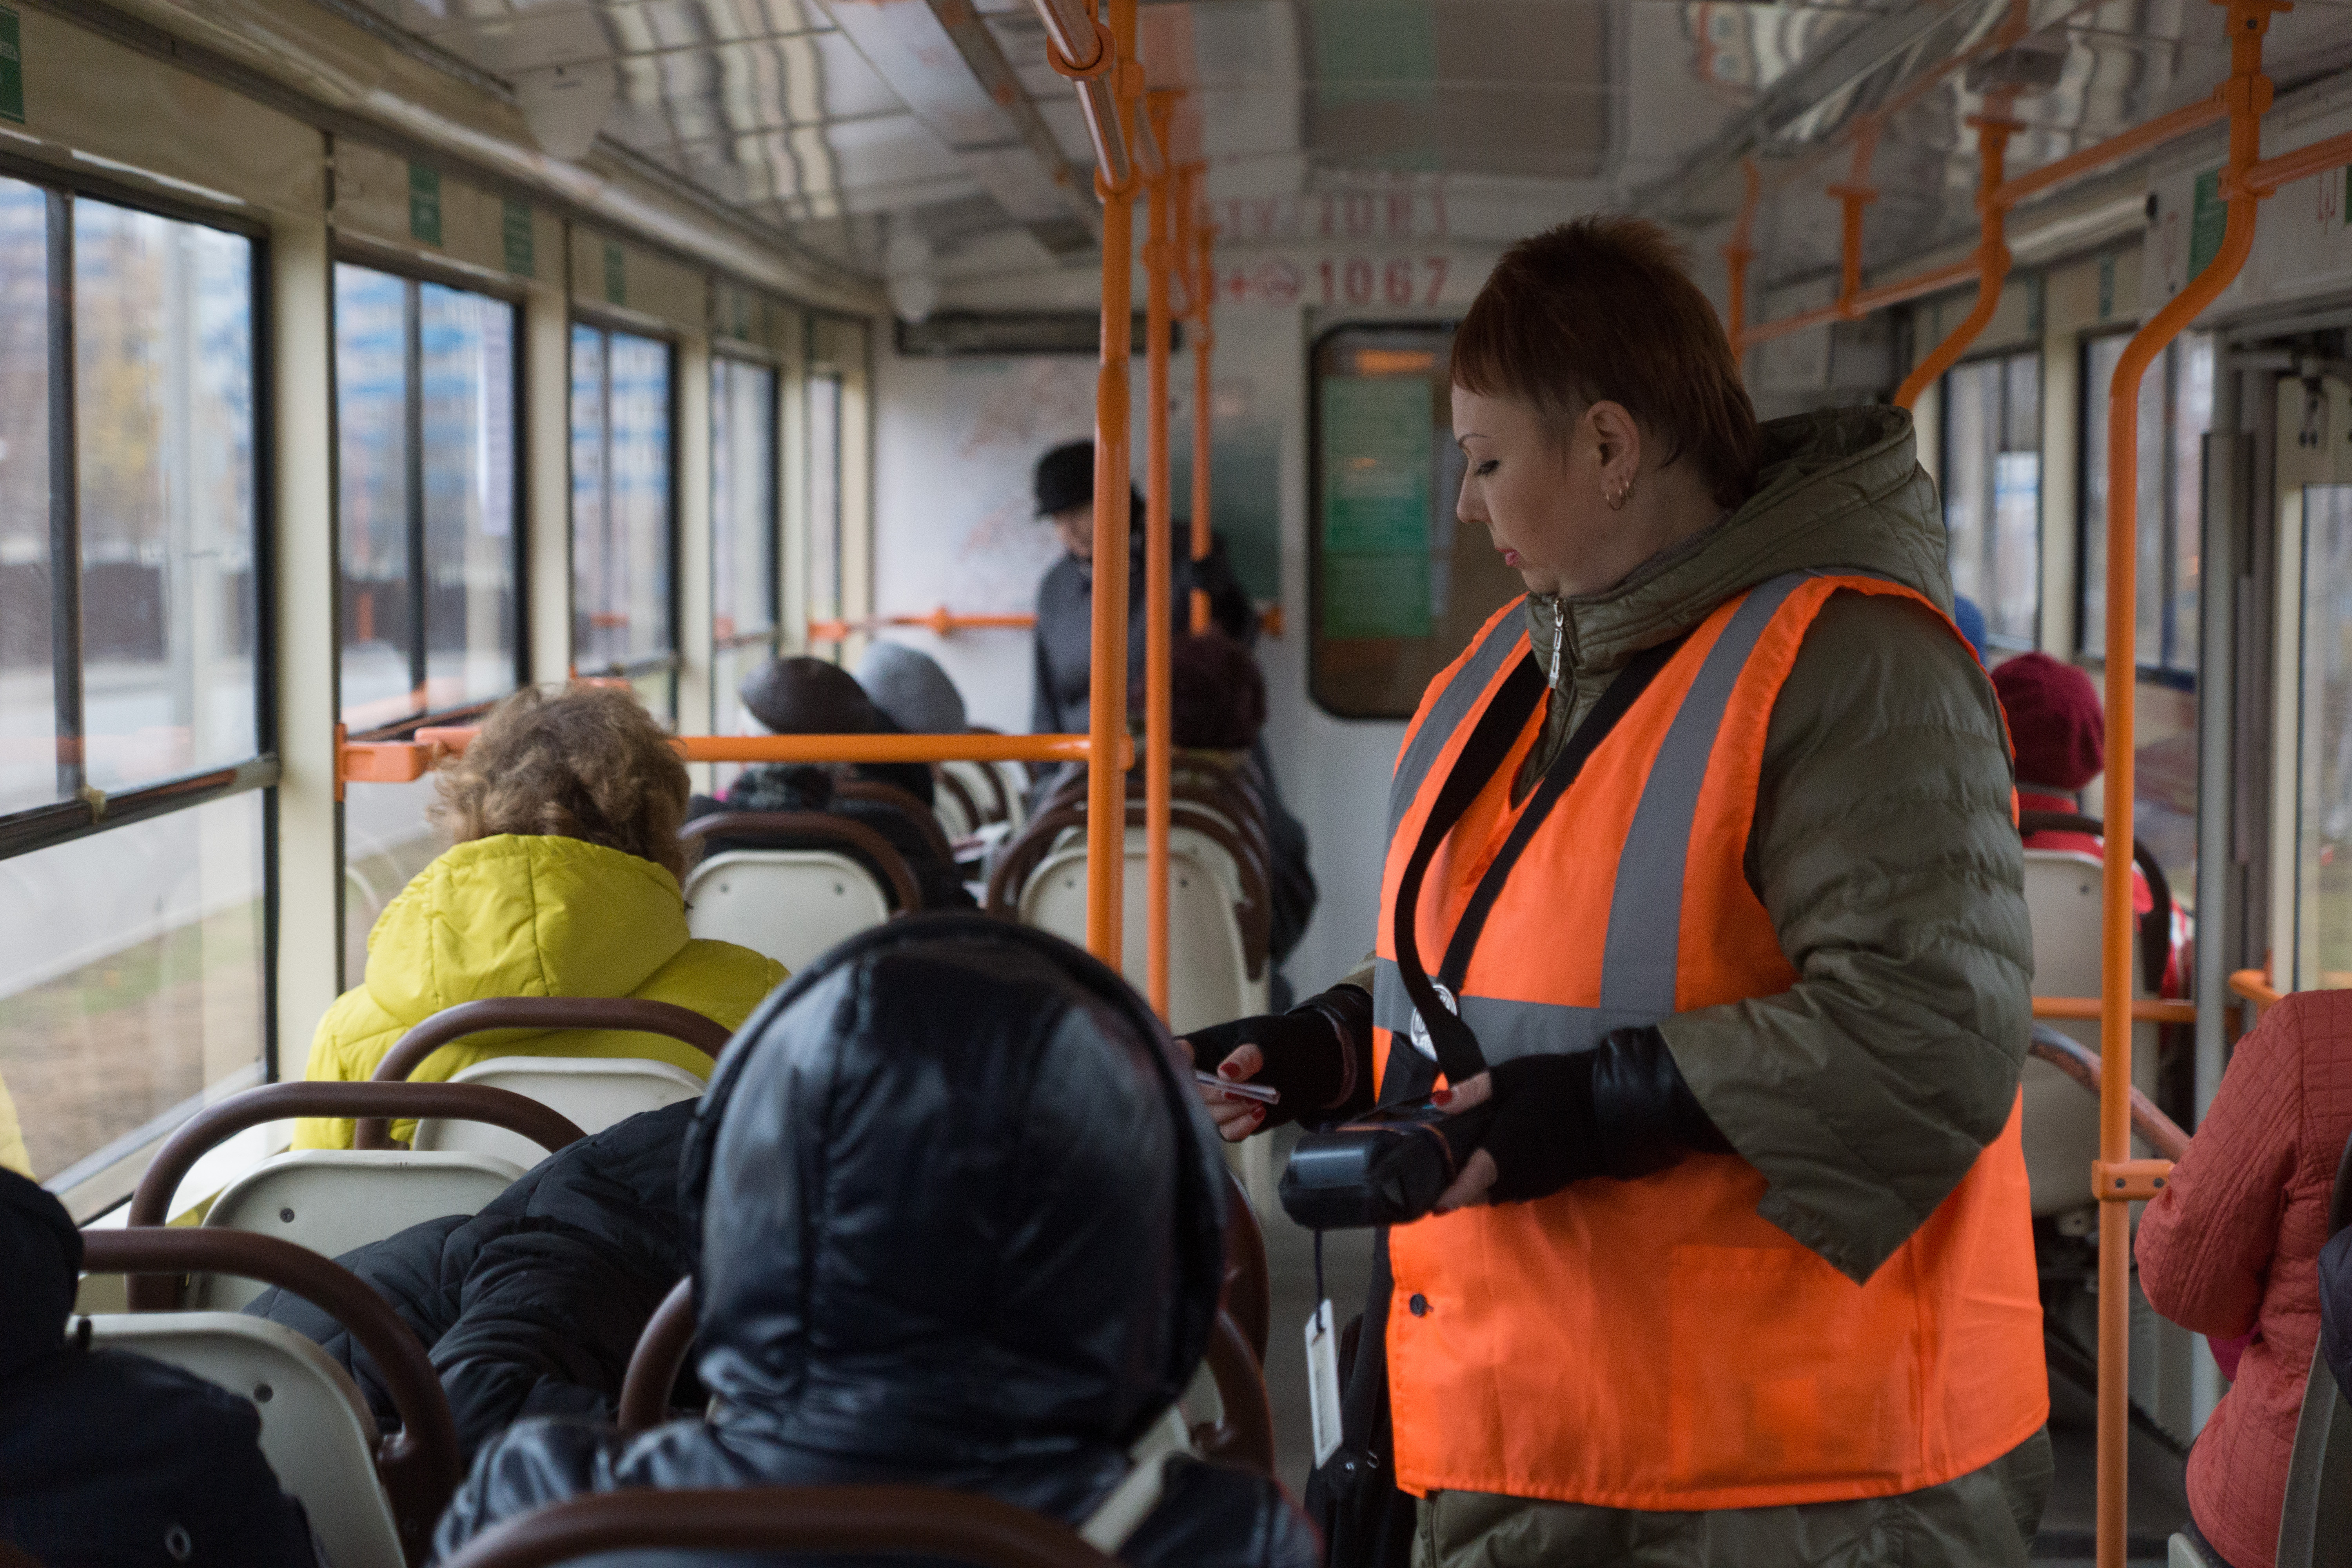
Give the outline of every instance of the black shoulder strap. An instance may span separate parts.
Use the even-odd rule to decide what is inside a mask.
[[[1427,869],[1436,849],[1503,763],[1545,689],[1534,659],[1522,657],[1487,707],[1444,783],[1402,877],[1393,910],[1392,943],[1402,984],[1449,1081],[1457,1083],[1486,1069],[1486,1062],[1473,1031],[1438,994],[1418,953],[1415,916]],[[1448,988],[1457,991],[1480,932],[1511,870],[1545,816],[1571,784],[1584,763],[1685,641],[1688,634],[1639,654],[1612,681],[1552,763],[1499,855],[1482,879],[1448,946],[1442,972]]]

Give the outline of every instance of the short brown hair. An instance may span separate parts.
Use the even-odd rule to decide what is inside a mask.
[[[1504,253],[1461,321],[1452,347],[1451,380],[1469,392],[1525,402],[1563,430],[1596,401],[1615,401],[1668,446],[1661,468],[1689,454],[1722,507],[1736,506],[1748,498],[1760,460],[1761,435],[1734,354],[1714,310],[1687,275],[1685,256],[1658,224],[1617,214],[1577,219],[1517,242]]]
[[[457,843],[503,834],[569,837],[610,847],[661,866],[682,881],[689,860],[678,836],[690,795],[689,776],[667,736],[632,691],[577,682],[552,692],[530,688],[517,692],[494,708],[464,753],[436,773],[437,797],[428,812],[432,824]]]

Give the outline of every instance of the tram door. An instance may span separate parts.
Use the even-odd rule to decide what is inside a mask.
[[[2302,344],[2293,369],[2276,380],[2273,493],[2279,527],[2277,661],[2272,812],[2271,944],[2273,982],[2283,990],[2352,987],[2352,365],[2326,334],[2318,346]]]

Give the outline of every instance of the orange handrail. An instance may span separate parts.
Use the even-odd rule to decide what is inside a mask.
[[[2243,184],[2257,195],[2266,196],[2295,180],[2330,172],[2352,161],[2352,132],[2346,132],[2254,163],[2245,174]]]
[[[2259,154],[2262,114],[2269,108],[2272,89],[2263,70],[2263,43],[2272,13],[2289,8],[2282,0],[2219,0],[2226,5],[2232,70],[2218,94],[2229,112],[2229,155],[2221,183],[2227,221],[2220,248],[2204,268],[2134,334],[2119,359],[2109,391],[2105,690],[2105,828],[2110,842],[2129,844],[2134,833],[2136,627],[2129,607],[2137,602],[2137,405],[2142,376],[2159,353],[2235,279],[2251,250],[2260,194],[2245,184]],[[2107,856],[2103,869],[2102,973],[2100,1157],[2094,1166],[2094,1194],[2099,1201],[2096,1560],[2099,1568],[2123,1568],[2126,1561],[2130,1307],[2130,1217],[2126,1202],[2152,1195],[2155,1162],[2135,1162],[2130,1148],[2134,916],[2131,859]]]
[[[1760,174],[1753,154],[1742,159],[1743,197],[1730,237],[1723,248],[1727,281],[1725,320],[1727,335],[1736,355],[1748,345],[1746,321],[1746,293],[1747,268],[1754,254],[1751,243],[1753,222],[1760,199]]]
[[[947,734],[706,735],[674,737],[669,743],[685,761],[699,763],[772,763],[1087,762],[1092,754],[1093,737],[1086,734],[1006,735],[970,732]],[[409,783],[422,778],[445,759],[463,753],[478,732],[478,725],[419,728],[408,741],[338,743],[338,783]],[[1111,753],[1120,772],[1133,764],[1133,742],[1122,733]]]
[[[2036,997],[2032,998],[2032,1016],[2037,1019],[2059,1021],[2091,1021],[2102,1018],[2104,1003],[2096,997]],[[2188,1000],[2135,999],[2131,1005],[2131,1016],[2135,1021],[2188,1025],[2196,1022],[2196,1004]]]
[[[2284,999],[2284,994],[2276,989],[2264,971],[2256,969],[2246,969],[2234,972],[2229,977],[2230,989],[2237,995],[2253,1005],[2258,1019],[2271,1008]]]
[[[1028,629],[1034,626],[1035,615],[1027,613],[985,614],[962,614],[950,611],[943,605],[926,614],[903,614],[871,616],[857,620],[837,619],[813,621],[805,628],[804,640],[811,643],[845,641],[848,637],[888,626],[920,627],[943,637],[963,630]]]
[[[2011,259],[2005,235],[2004,211],[1996,197],[2003,180],[2006,145],[2011,131],[2021,128],[2007,116],[2012,94],[1998,90],[1986,96],[1986,113],[1969,118],[1978,131],[1980,176],[1978,204],[1981,227],[1976,259],[1979,271],[1977,297],[1969,312],[1947,337],[1916,364],[1901,384],[1894,401],[1897,407],[1911,411],[1920,395],[1941,377],[1985,329],[1996,310]]]
[[[1133,250],[1133,199],[1141,179],[1124,156],[1116,168],[1107,160],[1096,177],[1096,189],[1105,206],[1095,448],[1090,731],[1094,742],[1088,778],[1089,822],[1108,826],[1123,818],[1124,773],[1100,764],[1126,735],[1129,510],[1129,375]],[[1087,948],[1101,961],[1118,970],[1123,960],[1123,835],[1108,828],[1088,835]],[[1125,124],[1132,124],[1143,71],[1135,59],[1137,0],[1109,0],[1115,84]]]
[[[1147,307],[1145,688],[1146,996],[1164,1022],[1169,1016],[1169,849],[1171,742],[1171,544],[1169,436],[1171,252],[1170,174],[1163,163],[1159,172],[1147,174],[1148,214],[1146,251]],[[1153,91],[1147,100],[1147,120],[1164,149],[1172,127],[1173,92]]]

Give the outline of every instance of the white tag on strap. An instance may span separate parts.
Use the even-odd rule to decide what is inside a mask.
[[[1341,1411],[1333,1308],[1328,1298],[1321,1301],[1306,1324],[1305,1338],[1309,1385],[1314,1464],[1318,1469],[1340,1446]]]
[[[1190,1430],[1180,1405],[1169,1408],[1129,1450],[1133,1468],[1076,1530],[1079,1536],[1100,1552],[1114,1556],[1160,1502],[1164,1493],[1165,1461],[1173,1455],[1194,1453]]]

